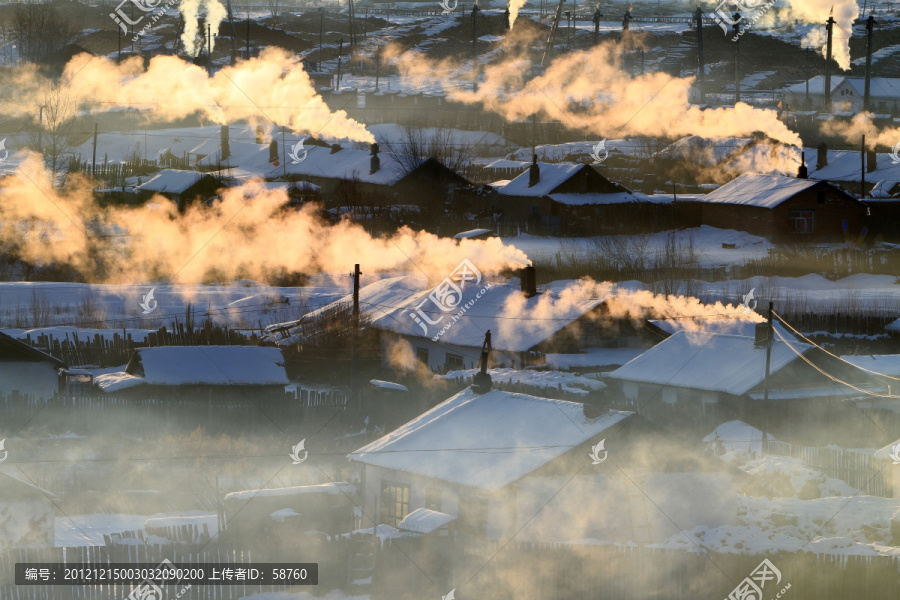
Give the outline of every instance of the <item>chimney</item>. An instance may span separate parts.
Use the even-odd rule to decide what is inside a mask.
[[[221,158],[224,159],[228,158],[230,155],[229,134],[229,130],[228,125],[222,125],[221,128],[220,138],[221,152]]]
[[[805,164],[805,160],[804,149],[801,147],[800,151],[801,155],[801,164],[798,170],[797,179],[808,179],[808,170]]]
[[[532,187],[537,184],[540,180],[540,169],[537,163],[537,158],[536,154],[533,154],[533,160],[532,164],[529,169],[529,187]]]
[[[487,372],[487,365],[491,349],[491,335],[490,330],[486,330],[485,337],[481,353],[480,364],[480,372],[473,377],[473,383],[472,388],[475,393],[480,394],[486,393],[492,389],[492,381],[491,377]]]
[[[342,148],[339,144],[335,143],[336,144],[332,144],[330,153],[333,154],[338,152],[343,149]]]
[[[278,160],[278,143],[274,138],[269,145],[269,155],[270,157],[268,161],[273,162]]]
[[[767,346],[768,338],[769,325],[765,322],[761,323],[757,323],[755,328],[754,348],[763,348]]]
[[[264,129],[262,125],[257,125],[255,134],[255,138],[256,144],[264,144]]]
[[[871,173],[877,169],[877,153],[875,149],[870,149],[872,150],[867,150],[867,172]]]
[[[537,294],[536,287],[535,267],[530,265],[523,268],[521,274],[521,290],[526,297],[527,298],[531,298]]]
[[[377,143],[372,143],[371,146],[370,174],[374,174],[376,172],[380,169],[380,158],[378,157],[379,147]]]
[[[827,145],[824,141],[818,145],[818,151],[816,169],[819,170],[828,165],[827,154]]]

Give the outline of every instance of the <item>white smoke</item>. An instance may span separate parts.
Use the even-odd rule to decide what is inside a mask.
[[[213,50],[215,45],[215,37],[218,33],[220,24],[227,14],[225,6],[218,0],[182,0],[180,8],[184,22],[184,29],[181,39],[187,54],[191,56],[197,56],[204,45],[197,40],[199,26],[198,19],[202,5],[206,10],[206,20],[210,27],[211,38],[210,43]]]

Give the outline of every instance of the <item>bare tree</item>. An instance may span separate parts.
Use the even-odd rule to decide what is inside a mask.
[[[59,14],[52,4],[29,1],[22,4],[17,5],[12,17],[11,32],[18,41],[19,57],[29,62],[39,62],[68,45],[75,39],[76,31],[65,17]]]
[[[59,84],[53,84],[41,98],[39,122],[32,136],[31,144],[43,155],[45,166],[50,170],[52,179],[55,185],[57,176],[66,163],[71,147],[69,138],[73,131],[75,120],[75,103]]]
[[[469,153],[453,145],[453,134],[451,130],[443,128],[436,128],[430,134],[424,127],[404,126],[399,141],[393,142],[385,141],[384,145],[388,151],[394,154],[404,171],[408,173],[419,167],[424,159],[434,158],[453,171],[459,172],[465,169],[470,163]]]
[[[281,14],[283,6],[283,0],[267,0],[267,5],[271,16],[273,21],[273,25],[277,25],[279,17]]]

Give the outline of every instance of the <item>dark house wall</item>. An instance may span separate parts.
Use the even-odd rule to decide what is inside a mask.
[[[774,208],[764,208],[756,206],[699,202],[702,223],[719,228],[738,229],[769,238],[774,242],[784,243],[817,242],[843,242],[843,221],[846,221],[851,239],[856,239],[862,229],[866,210],[863,204],[832,186],[822,183],[799,193]],[[814,224],[810,232],[803,233],[794,229],[794,217],[801,214],[794,211],[812,211]]]

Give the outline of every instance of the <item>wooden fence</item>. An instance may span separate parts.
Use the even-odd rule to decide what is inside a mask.
[[[838,479],[868,495],[893,498],[892,477],[893,469],[890,468],[890,461],[876,459],[873,455],[837,448],[799,446],[779,441],[768,441],[766,453],[792,457],[832,478]]]
[[[374,545],[376,571],[371,585],[357,586],[351,595],[370,595],[374,600],[438,598],[454,589],[460,598],[489,598],[493,600],[571,600],[575,598],[613,600],[687,600],[724,598],[767,558],[779,572],[780,579],[764,583],[764,598],[773,598],[787,586],[785,597],[794,600],[877,600],[895,598],[900,580],[900,556],[842,556],[807,553],[755,555],[700,553],[636,547],[518,543],[445,543],[440,549],[446,560],[435,561],[434,549],[420,538],[401,538]],[[190,553],[175,545],[161,546],[127,545],[115,548],[91,547],[0,551],[0,600],[120,600],[127,597],[133,586],[16,586],[12,584],[15,562],[113,563],[117,564],[160,563],[164,558],[175,564],[227,562],[248,565],[254,562],[254,554],[210,546]],[[306,591],[322,596],[332,589],[350,590],[348,564],[350,541],[333,537],[320,546],[319,575],[319,589],[252,585],[194,585],[184,597],[201,600],[231,600],[266,591]],[[182,588],[167,585],[171,598]],[[299,556],[284,557],[278,560],[297,561]]]

